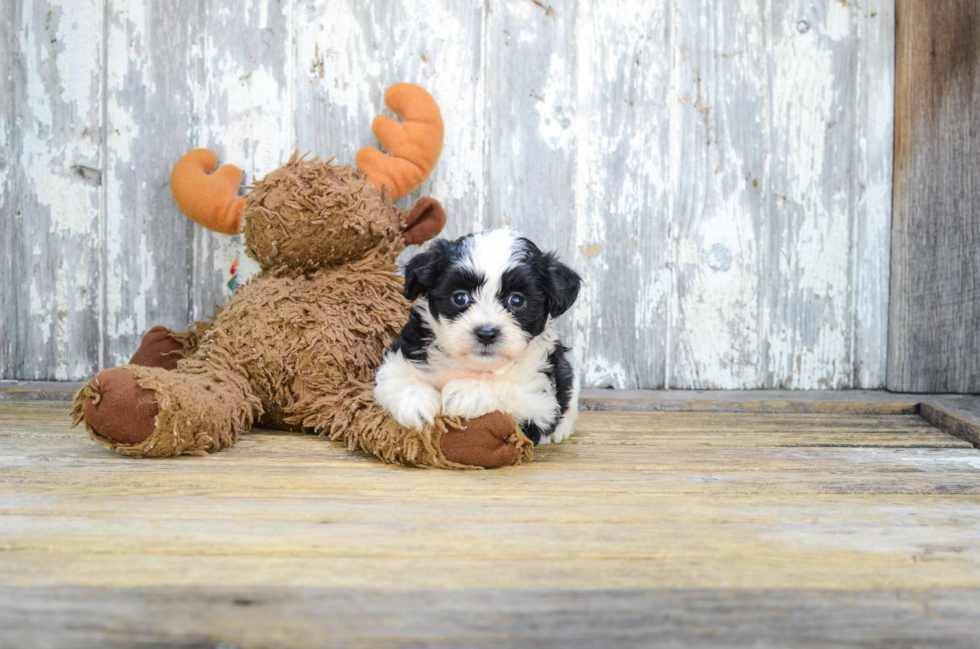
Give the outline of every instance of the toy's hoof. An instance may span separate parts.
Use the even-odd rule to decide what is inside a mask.
[[[130,360],[130,364],[148,367],[155,367],[168,370],[176,369],[178,361],[184,357],[183,352],[184,348],[182,344],[174,338],[166,327],[160,326],[155,326],[145,333],[139,348]]]
[[[521,448],[507,441],[515,432],[515,420],[508,415],[499,412],[495,412],[470,420],[462,420],[463,429],[449,429],[441,436],[441,449],[446,458],[457,463],[486,468],[495,468],[519,464],[521,457]]]
[[[158,409],[156,397],[153,391],[140,388],[134,375],[125,368],[113,368],[99,373],[88,383],[97,394],[97,398],[87,398],[83,404],[84,419],[98,436],[121,444],[133,445],[142,443],[153,433]]]

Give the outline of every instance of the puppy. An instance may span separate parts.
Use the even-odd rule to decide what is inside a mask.
[[[579,293],[581,278],[551,253],[543,254],[534,243],[503,228],[465,236],[455,241],[436,240],[427,251],[412,258],[405,268],[405,297],[412,301],[421,298],[411,309],[409,321],[393,343],[376,375],[375,400],[405,427],[420,429],[440,414],[472,419],[499,410],[517,419],[527,437],[536,444],[559,443],[572,434],[577,411],[579,381],[568,349],[562,345],[550,323],[571,307]]]

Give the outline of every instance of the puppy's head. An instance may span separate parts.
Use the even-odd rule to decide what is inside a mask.
[[[542,253],[535,244],[506,230],[492,230],[463,237],[455,241],[437,240],[429,250],[411,259],[405,269],[405,297],[411,301],[424,296],[428,309],[421,310],[440,348],[469,367],[476,369],[492,369],[510,362],[524,351],[532,339],[544,331],[550,318],[559,316],[571,307],[578,294],[581,280],[575,272],[560,262],[553,253]]]

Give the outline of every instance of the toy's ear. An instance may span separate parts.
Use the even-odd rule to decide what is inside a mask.
[[[243,178],[242,170],[233,165],[225,165],[216,171],[217,156],[208,149],[196,149],[183,156],[173,168],[170,178],[170,185],[175,201],[183,213],[197,223],[213,231],[231,235],[240,232],[245,199],[237,194]]]
[[[549,315],[553,317],[557,317],[566,312],[573,304],[577,298],[582,280],[576,272],[564,264],[560,262],[554,253],[548,253],[542,256],[539,267],[543,276],[543,288],[547,299]]]
[[[443,239],[435,241],[428,250],[411,258],[405,268],[405,288],[403,294],[408,300],[413,301],[419,297],[428,293],[434,286],[440,274],[445,268],[448,262],[450,242]]]
[[[433,238],[441,232],[446,222],[446,214],[440,203],[431,197],[423,197],[414,203],[409,211],[401,213],[404,226],[403,237],[407,245],[415,245],[423,243]]]

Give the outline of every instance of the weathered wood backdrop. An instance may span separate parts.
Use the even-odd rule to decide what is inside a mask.
[[[579,2],[516,0],[325,1],[321,0],[0,0],[0,55],[6,74],[0,94],[3,191],[0,225],[0,369],[4,378],[81,379],[130,357],[144,329],[157,323],[180,328],[226,299],[227,270],[241,241],[205,232],[179,214],[166,186],[170,167],[187,149],[206,145],[258,177],[279,166],[295,147],[352,162],[356,148],[373,141],[369,126],[388,84],[402,79],[426,86],[442,106],[448,130],[444,158],[423,191],[441,199],[450,212],[449,236],[501,224],[518,228],[544,246],[559,249],[586,277],[581,300],[562,325],[580,358],[585,383],[592,386],[699,388],[875,388],[885,384],[894,91],[894,0],[583,0]]]
[[[980,3],[975,0],[898,0],[897,47],[895,170],[887,387],[895,391],[980,392],[980,130]]]

